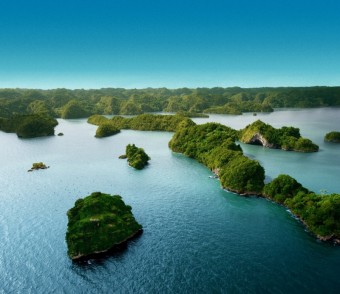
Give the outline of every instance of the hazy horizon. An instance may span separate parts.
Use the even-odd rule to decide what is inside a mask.
[[[67,1],[49,2],[37,0],[33,1],[1,1],[0,9],[3,13],[0,22],[0,88],[54,89],[59,88],[77,89],[122,88],[155,88],[240,87],[244,88],[277,87],[338,86],[340,79],[340,37],[340,19],[338,15],[340,3],[332,0],[319,1],[252,1],[248,0],[234,1],[213,0],[208,2],[202,0],[194,1],[177,1],[151,0],[147,2],[135,1]]]

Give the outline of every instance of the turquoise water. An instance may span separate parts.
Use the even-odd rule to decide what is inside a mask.
[[[241,197],[222,190],[217,179],[209,179],[210,171],[198,163],[179,154],[172,153],[167,146],[172,133],[154,132],[124,131],[115,136],[102,139],[94,138],[96,127],[87,124],[85,120],[60,120],[56,132],[63,132],[65,136],[20,140],[13,134],[0,133],[1,150],[0,159],[0,292],[7,293],[321,293],[337,293],[339,288],[340,248],[316,241],[284,208],[263,199]],[[340,129],[340,109],[313,109],[309,110],[278,111],[268,115],[212,116],[208,119],[195,119],[196,122],[217,121],[239,129],[259,118],[275,126],[290,125],[300,127],[302,135],[310,138],[321,146],[320,153],[307,154],[270,150],[257,146],[242,145],[244,152],[262,163],[269,178],[281,173],[289,173],[315,192],[325,188],[328,192],[340,192],[340,145],[323,143],[323,137],[326,132]],[[130,242],[125,249],[104,258],[83,264],[72,263],[67,256],[65,238],[67,222],[66,211],[73,206],[75,200],[94,191],[123,195],[124,201],[132,206],[135,217],[144,226],[144,233],[138,238]],[[142,171],[137,171],[127,166],[126,161],[118,159],[129,142],[144,148],[151,158],[150,165]],[[27,172],[33,162],[42,161],[51,167],[46,170]]]

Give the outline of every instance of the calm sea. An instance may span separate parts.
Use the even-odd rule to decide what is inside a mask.
[[[241,197],[222,190],[218,180],[209,178],[211,171],[195,161],[171,152],[167,146],[172,133],[156,132],[123,131],[116,136],[100,139],[94,137],[96,127],[88,124],[83,120],[60,120],[55,133],[63,132],[64,136],[21,140],[14,134],[0,133],[0,293],[340,293],[340,247],[318,242],[282,207],[263,199]],[[340,145],[322,142],[325,133],[335,130],[340,131],[340,108],[319,108],[315,109],[287,110],[254,116],[250,114],[239,116],[211,115],[209,119],[194,119],[198,123],[216,121],[240,129],[258,118],[278,128],[285,125],[299,127],[302,135],[311,139],[320,146],[320,152],[308,154],[265,149],[259,146],[241,145],[245,154],[260,161],[270,179],[282,173],[290,174],[308,188],[316,192],[327,190],[328,193],[340,193]],[[77,199],[88,195],[95,191],[121,195],[126,203],[132,206],[135,217],[144,226],[144,233],[138,238],[130,242],[125,249],[101,259],[79,264],[71,262],[67,256],[65,237],[67,222],[66,212]],[[150,165],[141,172],[128,167],[125,160],[118,159],[129,142],[144,148],[151,158]],[[42,161],[51,168],[27,173],[33,162]]]

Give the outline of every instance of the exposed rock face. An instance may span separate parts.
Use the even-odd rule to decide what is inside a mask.
[[[269,142],[268,141],[268,140],[259,133],[257,133],[247,142],[245,142],[243,143],[257,145],[261,145],[265,147],[272,148],[277,148],[277,146]]]

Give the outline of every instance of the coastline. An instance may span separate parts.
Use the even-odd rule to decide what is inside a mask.
[[[111,252],[115,252],[117,250],[126,246],[128,242],[129,241],[134,239],[137,238],[142,235],[143,231],[143,227],[125,239],[118,243],[111,245],[113,246],[105,250],[99,251],[94,252],[89,254],[82,254],[75,256],[71,257],[71,260],[74,262],[78,262],[85,261],[89,259],[96,258],[103,256]]]

